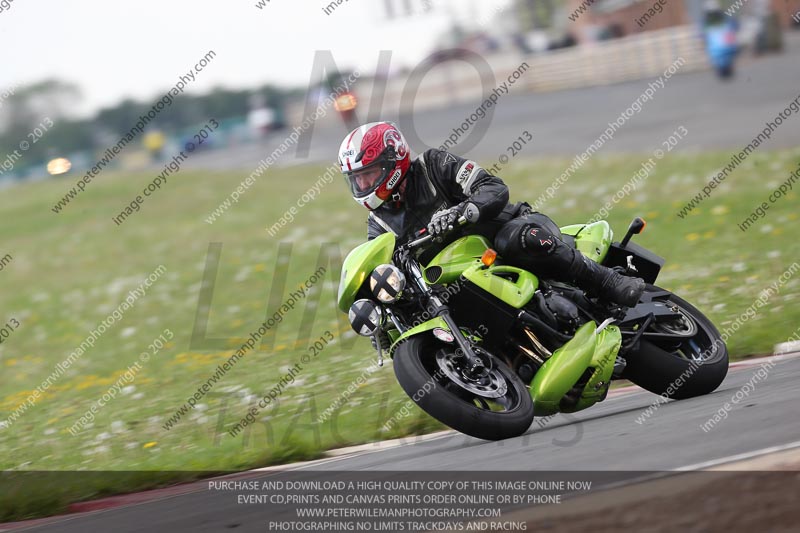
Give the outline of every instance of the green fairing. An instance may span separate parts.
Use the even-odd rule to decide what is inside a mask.
[[[468,235],[453,242],[438,253],[429,263],[425,269],[426,273],[425,278],[429,284],[437,283],[446,284],[454,282],[468,268],[480,263],[481,255],[491,246],[489,241],[484,237],[479,235]],[[441,267],[442,273],[438,278],[430,279],[427,271],[432,267]]]
[[[525,270],[508,265],[494,265],[487,268],[475,266],[463,272],[464,278],[508,304],[516,308],[521,308],[530,301],[538,287],[538,277]],[[511,274],[517,278],[515,282],[500,276]]]
[[[493,265],[487,268],[482,265],[480,257],[491,245],[485,237],[477,235],[468,235],[455,241],[442,250],[431,260],[426,268],[426,282],[446,284],[454,282],[461,276],[498,298],[516,308],[521,308],[529,302],[538,287],[538,278],[529,272],[519,268],[507,265]],[[427,272],[433,267],[440,267],[443,271],[436,279],[427,280],[431,275]],[[505,279],[510,273],[517,281]]]
[[[574,407],[567,409],[562,409],[562,412],[574,412],[587,408],[604,399],[608,391],[610,385],[617,353],[621,345],[621,333],[617,326],[610,325],[598,334],[594,356],[590,365],[595,371],[582,392],[581,398]]]
[[[580,327],[573,338],[557,350],[536,373],[530,387],[537,416],[544,416],[560,412],[572,412],[584,409],[599,401],[605,396],[613,369],[614,362],[621,343],[621,333],[617,326],[608,326],[597,335],[595,332],[597,325],[591,321]],[[562,409],[560,405],[562,399],[581,377],[586,369],[591,367],[595,370],[582,393],[581,398],[574,407]]]
[[[378,265],[391,262],[393,252],[395,244],[395,236],[388,232],[358,246],[349,253],[343,264],[337,299],[339,309],[344,312],[348,312],[355,299],[356,294],[366,279]]]
[[[579,250],[586,256],[599,263],[603,261],[607,253],[613,238],[613,232],[606,220],[601,220],[590,224],[578,224],[566,226],[560,228],[562,234],[575,237],[575,246]]]
[[[596,324],[591,321],[579,328],[573,338],[557,350],[553,354],[536,373],[530,387],[531,394],[534,400],[535,414],[541,416],[553,414],[560,411],[559,403],[563,397],[578,380],[590,363],[594,352],[594,341]]]

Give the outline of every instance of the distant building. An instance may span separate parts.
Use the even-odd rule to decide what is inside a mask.
[[[606,38],[619,37],[686,24],[691,22],[684,0],[661,0],[661,5],[653,8],[657,0],[593,0],[567,0],[567,14],[570,21],[570,27],[575,28],[580,41],[591,41]]]
[[[772,0],[772,6],[774,11],[778,14],[781,26],[781,27],[786,28],[800,25],[800,0],[788,0],[782,1],[776,0]]]
[[[699,24],[706,0],[566,0],[566,15],[568,19],[568,27],[573,28],[578,39],[582,42],[614,37],[620,37],[633,34],[687,24]],[[758,15],[763,11],[776,13],[781,27],[788,28],[793,24],[792,18],[800,9],[800,0],[723,0],[719,3],[725,10],[738,1],[741,8],[735,11],[737,16]]]
[[[524,33],[552,26],[553,20],[553,16],[556,11],[556,4],[555,0],[515,0],[513,7],[516,20],[518,26],[518,30]]]

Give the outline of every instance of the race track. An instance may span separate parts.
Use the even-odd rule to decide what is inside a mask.
[[[363,447],[345,455],[304,464],[251,473],[249,479],[266,479],[282,471],[447,471],[470,470],[501,471],[617,471],[617,479],[637,479],[645,472],[686,469],[695,470],[776,451],[800,447],[800,419],[796,411],[796,385],[800,377],[800,358],[782,356],[756,378],[764,362],[733,367],[720,389],[708,396],[660,405],[643,424],[635,421],[658,397],[641,390],[625,391],[582,413],[568,416],[558,415],[542,428],[536,421],[526,435],[499,443],[482,441],[449,432],[394,446]],[[267,531],[266,519],[276,519],[275,515],[265,516],[258,506],[238,506],[234,498],[219,492],[209,492],[205,481],[183,488],[184,494],[162,495],[160,499],[97,512],[46,519],[33,523],[11,526],[14,530],[71,532],[98,531],[132,532],[137,531]],[[701,427],[727,402],[732,402],[726,418],[705,433]],[[731,401],[741,389],[738,401]]]
[[[638,153],[652,151],[680,125],[690,131],[689,142],[679,144],[678,151],[740,150],[762,131],[766,121],[770,120],[800,94],[800,71],[796,68],[800,51],[800,35],[789,34],[786,38],[786,52],[754,61],[745,56],[738,66],[738,74],[732,82],[721,82],[709,71],[676,74],[620,128],[598,153]],[[495,113],[476,123],[472,130],[484,130],[475,148],[464,153],[463,144],[451,149],[454,153],[470,156],[489,167],[524,130],[529,130],[535,140],[521,152],[524,157],[561,155],[570,158],[582,152],[599,137],[611,122],[632,105],[654,79],[647,79],[614,85],[545,93],[513,93],[503,97],[495,109]],[[480,102],[467,102],[442,109],[423,111],[405,117],[385,116],[381,120],[396,120],[406,133],[414,150],[421,151],[423,146],[437,147],[472,113]],[[188,166],[205,169],[253,169],[291,133],[290,129],[275,133],[261,145],[253,144],[194,155]],[[318,127],[312,132],[308,157],[297,158],[293,148],[278,160],[277,166],[288,166],[306,163],[334,162],[336,148],[349,130],[343,125]],[[766,149],[793,148],[800,137],[800,120],[786,120],[762,146]]]

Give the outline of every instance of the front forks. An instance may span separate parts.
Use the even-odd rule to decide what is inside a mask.
[[[470,341],[464,336],[451,314],[449,307],[442,302],[425,281],[420,267],[418,262],[411,257],[406,260],[408,271],[411,275],[414,283],[427,300],[434,315],[441,318],[449,328],[458,347],[461,351],[467,364],[467,371],[470,376],[474,377],[480,375],[485,368],[485,365],[482,360],[475,352]]]

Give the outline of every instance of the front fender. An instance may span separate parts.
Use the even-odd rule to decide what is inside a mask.
[[[430,331],[437,327],[448,331],[452,333],[445,321],[440,317],[436,317],[411,328],[399,336],[392,344],[389,351],[392,357],[396,347],[403,341],[413,336]]]

